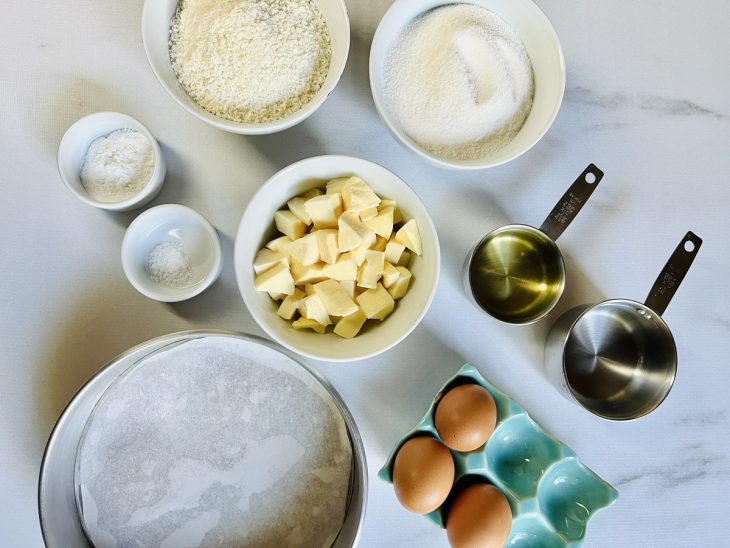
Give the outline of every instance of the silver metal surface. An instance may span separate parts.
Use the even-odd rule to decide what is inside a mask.
[[[583,305],[569,310],[560,317],[548,333],[545,349],[545,362],[549,380],[566,396],[598,416],[613,420],[628,420],[642,417],[656,409],[666,398],[673,387],[677,370],[677,351],[672,333],[660,315],[666,308],[699,251],[702,240],[690,232],[684,238],[659,276],[645,304],[630,300],[616,299],[593,305]]]
[[[160,350],[190,340],[210,336],[236,338],[251,341],[268,346],[290,357],[316,378],[332,396],[345,421],[352,445],[353,455],[353,466],[349,497],[345,520],[333,547],[338,548],[357,546],[366,509],[368,480],[366,458],[363,444],[355,422],[346,405],[331,384],[316,371],[298,361],[294,355],[269,341],[256,337],[227,331],[209,330],[200,330],[175,333],[154,339],[133,348],[117,357],[87,382],[66,407],[53,430],[46,447],[41,466],[38,497],[39,516],[44,543],[50,548],[83,548],[91,546],[84,533],[78,514],[74,492],[74,473],[77,449],[85,425],[95,405],[110,385],[125,371],[141,360]]]

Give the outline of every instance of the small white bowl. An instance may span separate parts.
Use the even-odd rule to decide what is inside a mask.
[[[425,315],[433,299],[438,282],[440,269],[440,249],[436,229],[425,207],[413,190],[398,176],[381,166],[362,159],[343,156],[321,156],[300,161],[278,172],[261,187],[251,200],[241,220],[235,244],[235,266],[237,282],[245,304],[255,320],[267,334],[280,344],[297,353],[311,358],[333,362],[345,362],[365,359],[384,352],[397,344],[413,331]],[[321,335],[308,330],[298,331],[292,328],[291,324],[277,315],[278,303],[273,303],[268,294],[255,291],[253,264],[256,253],[276,234],[273,222],[275,212],[285,207],[288,200],[314,187],[322,187],[328,179],[347,175],[355,175],[363,179],[380,197],[396,200],[406,219],[416,219],[423,243],[423,256],[414,256],[409,267],[413,274],[413,282],[406,296],[397,302],[395,311],[380,324],[369,325],[361,334],[352,339],[344,339],[332,333]]]
[[[154,300],[165,302],[177,302],[187,300],[200,294],[213,284],[220,275],[222,267],[222,256],[219,236],[211,224],[200,214],[185,206],[174,204],[166,204],[149,209],[137,217],[128,228],[123,241],[121,254],[123,270],[129,281],[140,293]],[[170,241],[181,242],[186,255],[190,257],[192,269],[192,283],[183,287],[169,287],[159,284],[152,280],[146,269],[146,264],[151,251],[159,244]]]
[[[80,119],[67,130],[60,143],[57,158],[59,174],[68,189],[82,201],[97,208],[113,211],[126,211],[141,207],[156,197],[162,187],[166,173],[166,163],[158,142],[145,126],[135,119],[127,115],[114,112],[98,112]],[[92,198],[81,183],[80,175],[88,149],[93,141],[121,129],[130,129],[138,131],[146,137],[153,146],[155,155],[155,167],[149,182],[138,194],[126,200],[117,202],[100,202]]]
[[[514,29],[523,41],[532,62],[535,82],[535,93],[532,109],[522,129],[507,146],[483,158],[466,161],[444,159],[427,151],[405,134],[393,117],[388,106],[384,88],[384,65],[390,48],[406,26],[419,16],[432,9],[455,3],[448,0],[396,0],[380,22],[372,43],[369,68],[372,93],[377,111],[390,132],[407,148],[422,158],[435,165],[451,169],[474,170],[494,167],[508,162],[522,155],[536,144],[550,128],[562,104],[566,78],[565,62],[558,36],[549,20],[536,4],[530,0],[461,0],[460,3],[472,4],[486,8],[499,16]]]
[[[186,110],[205,122],[217,128],[237,134],[258,135],[280,132],[301,122],[315,112],[323,103],[339,82],[348,58],[350,43],[350,25],[346,6],[343,0],[314,0],[326,22],[330,34],[332,55],[328,74],[321,88],[308,104],[285,118],[268,123],[252,124],[233,122],[217,116],[205,110],[192,99],[178,82],[172,67],[169,50],[170,26],[178,5],[178,0],[146,0],[143,7],[142,24],[142,34],[144,46],[151,67],[157,78],[169,95]]]

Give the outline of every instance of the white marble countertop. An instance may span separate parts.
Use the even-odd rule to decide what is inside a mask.
[[[505,167],[466,175],[428,167],[394,142],[376,116],[369,90],[367,73],[368,43],[390,0],[348,0],[353,28],[351,59],[340,86],[321,109],[304,124],[276,136],[249,138],[218,132],[183,112],[164,92],[148,67],[139,35],[142,0],[40,0],[6,2],[0,22],[0,88],[4,103],[0,137],[1,220],[0,359],[0,546],[27,547],[42,545],[36,511],[36,483],[43,447],[56,418],[75,390],[107,361],[134,344],[168,332],[203,327],[232,329],[261,334],[238,297],[233,271],[232,240],[245,204],[258,186],[277,170],[301,158],[326,153],[352,154],[382,163],[411,183],[427,205],[440,232],[444,271],[435,301],[423,324],[398,348],[376,359],[350,365],[316,364],[346,399],[364,436],[372,481],[361,546],[446,546],[444,533],[399,507],[391,488],[374,477],[393,443],[422,416],[436,388],[467,360],[524,406],[544,428],[573,448],[584,462],[620,490],[620,500],[590,523],[586,547],[727,546],[727,498],[730,491],[730,320],[728,290],[722,285],[730,268],[730,185],[730,62],[730,4],[724,0],[655,0],[539,1],[561,36],[568,67],[568,87],[564,105],[551,131],[532,151]],[[694,230],[706,243],[665,317],[676,336],[680,361],[677,383],[666,403],[648,418],[625,424],[605,423],[566,401],[547,383],[542,366],[542,345],[550,320],[524,328],[499,325],[468,305],[457,278],[467,249],[486,232],[506,222],[540,223],[570,182],[591,161],[607,172],[599,190],[561,240],[571,279],[557,313],[572,305],[611,297],[644,298],[665,261],[687,230]],[[209,218],[221,233],[226,263],[219,283],[198,299],[172,306],[150,301],[131,288],[121,271],[119,250],[124,230],[136,214],[109,214],[82,204],[63,187],[55,168],[56,145],[66,128],[82,115],[101,110],[119,110],[142,120],[160,140],[169,163],[167,183],[154,204],[177,202],[191,206]]]

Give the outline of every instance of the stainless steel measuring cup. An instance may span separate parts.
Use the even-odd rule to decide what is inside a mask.
[[[592,305],[582,305],[569,310],[557,320],[548,335],[545,348],[545,362],[549,380],[567,397],[598,416],[613,420],[627,420],[642,417],[657,408],[668,395],[674,383],[677,367],[677,355],[675,341],[662,316],[698,253],[702,240],[689,231],[671,257],[659,276],[644,304],[626,299],[615,299]]]
[[[554,308],[563,293],[566,280],[566,271],[562,254],[555,242],[580,211],[603,177],[603,172],[592,163],[582,173],[563,196],[539,229],[519,224],[504,226],[488,234],[472,250],[466,260],[464,271],[464,284],[467,294],[479,308],[498,320],[513,324],[527,324],[535,322],[544,317]]]

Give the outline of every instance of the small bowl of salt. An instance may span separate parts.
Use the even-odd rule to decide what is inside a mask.
[[[69,128],[60,142],[58,153],[58,169],[64,183],[74,195],[87,204],[106,210],[117,211],[126,211],[137,208],[151,201],[159,192],[163,184],[166,172],[166,162],[157,141],[145,126],[135,119],[124,114],[112,112],[99,112],[82,118]]]
[[[175,204],[167,204],[154,207],[139,215],[128,228],[122,244],[122,267],[129,281],[140,293],[154,300],[165,302],[180,302],[199,295],[218,279],[222,268],[222,255],[219,237],[215,229],[202,215],[187,207]]]

